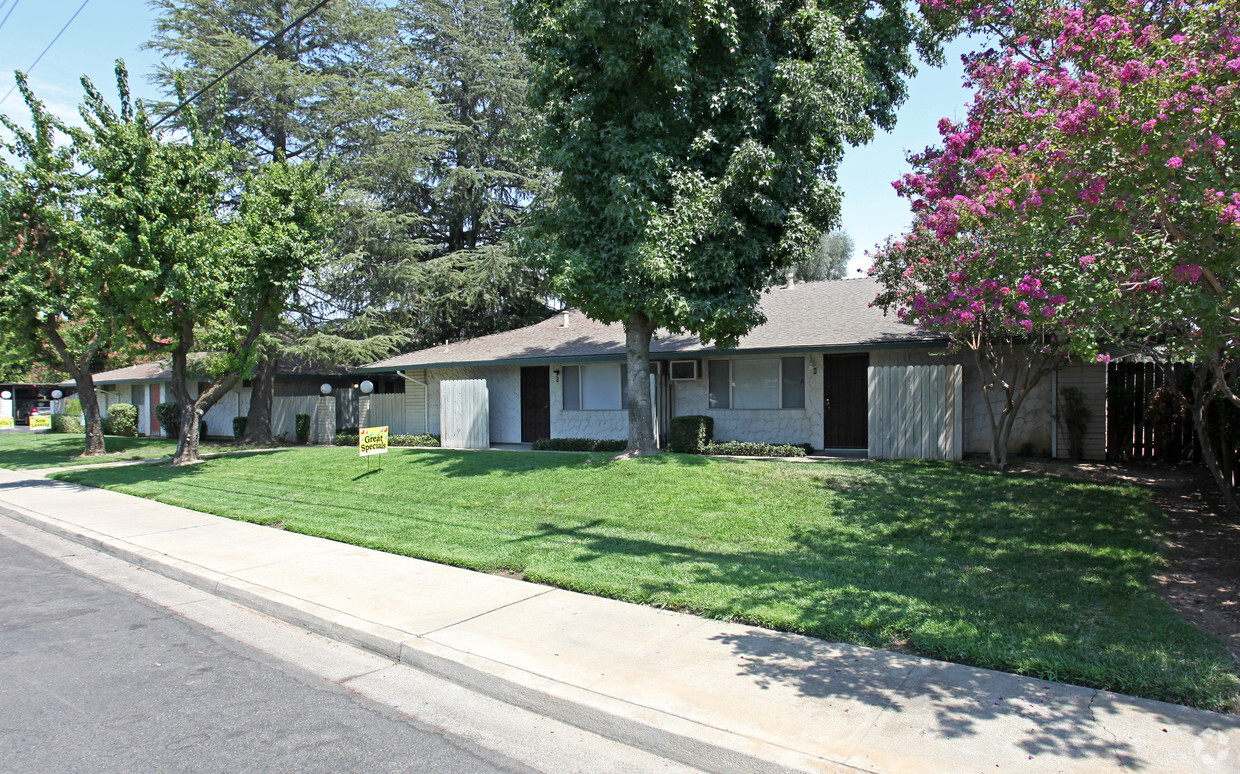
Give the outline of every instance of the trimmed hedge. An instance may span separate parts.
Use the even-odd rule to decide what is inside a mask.
[[[105,435],[115,435],[112,419],[106,416],[101,418],[101,432]]]
[[[232,424],[233,436],[235,440],[241,440],[244,435],[246,430],[248,417],[244,416],[233,417]]]
[[[802,457],[807,456],[807,445],[757,443],[751,442],[730,441],[709,444],[703,447],[702,454],[713,455],[776,457]]]
[[[440,447],[440,441],[438,436],[426,434],[415,435],[401,434],[389,434],[389,446],[395,446],[410,447],[414,446],[421,447]],[[349,446],[356,447],[359,443],[359,435],[356,431],[352,432],[345,431],[338,432],[333,441],[334,446]]]
[[[702,453],[702,449],[713,441],[714,420],[711,416],[697,415],[687,415],[672,418],[669,427],[668,450],[674,452],[694,454]]]
[[[545,438],[534,441],[532,445],[533,450],[552,451],[598,452],[614,452],[623,451],[628,445],[627,440],[615,440],[580,438]]]
[[[158,421],[165,434],[170,437],[177,437],[179,433],[180,422],[181,418],[181,409],[179,403],[172,401],[157,403],[156,410]]]
[[[182,412],[179,404],[173,401],[156,404],[156,412],[159,423],[165,435],[171,438],[179,437],[181,418]],[[199,441],[207,439],[208,434],[208,425],[205,419],[200,419],[199,426]]]
[[[112,423],[114,434],[118,436],[137,437],[137,428],[138,406],[128,403],[118,403],[111,406],[107,411]]]
[[[301,445],[305,445],[309,442],[311,431],[311,416],[308,414],[297,414],[295,417],[295,432],[297,443]]]
[[[56,433],[75,433],[80,434],[85,433],[85,430],[81,415],[63,414],[51,414],[51,432]]]

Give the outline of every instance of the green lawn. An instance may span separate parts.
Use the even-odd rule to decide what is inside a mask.
[[[1152,591],[1150,577],[1160,569],[1159,514],[1143,491],[1027,475],[1000,475],[959,464],[921,462],[787,463],[732,461],[675,455],[613,463],[606,455],[393,450],[373,473],[351,448],[315,448],[229,456],[185,469],[146,466],[64,472],[56,478],[96,485],[258,523],[281,523],[291,530],[486,571],[513,570],[533,580],[591,593],[866,645],[894,648],[958,662],[1216,709],[1226,708],[1236,697],[1238,677],[1220,643],[1184,622]]]
[[[105,437],[106,456],[85,458],[80,456],[84,448],[84,436],[73,434],[2,433],[0,437],[0,468],[19,469],[33,469],[146,459],[170,456],[175,452],[177,443],[175,439],[149,438],[130,438],[118,436]]]

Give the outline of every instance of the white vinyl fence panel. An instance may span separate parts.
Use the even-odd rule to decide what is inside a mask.
[[[878,459],[931,459],[960,460],[962,452],[962,373],[960,365],[920,365],[913,366],[872,367],[868,368],[869,438],[868,456]]]
[[[371,394],[369,413],[365,420],[366,427],[376,427],[389,426],[389,434],[403,434],[408,433],[405,423],[405,397],[403,393]]]
[[[481,379],[469,380],[443,381],[440,386],[441,395],[440,412],[441,443],[444,448],[471,449],[485,449],[490,447],[489,424],[489,399],[486,381]]]
[[[319,401],[318,396],[277,396],[273,399],[271,423],[273,436],[278,439],[281,434],[286,434],[286,440],[290,443],[296,442],[296,422],[295,418],[297,414],[310,414],[310,424],[312,435],[317,424],[317,417]]]

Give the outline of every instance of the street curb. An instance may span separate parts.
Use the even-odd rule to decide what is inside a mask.
[[[855,774],[864,770],[812,756],[791,749],[580,688],[445,645],[251,583],[67,523],[49,516],[8,504],[0,506],[0,515],[116,558],[322,636],[389,658],[489,697],[584,730],[634,748],[716,774],[778,774],[791,771]]]

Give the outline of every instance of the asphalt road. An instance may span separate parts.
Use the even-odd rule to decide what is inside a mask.
[[[0,772],[286,771],[291,772],[520,772],[533,770],[514,759],[413,719],[299,667],[231,639],[145,599],[85,574],[0,536]]]

